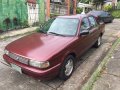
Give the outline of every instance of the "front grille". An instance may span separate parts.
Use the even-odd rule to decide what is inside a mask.
[[[16,61],[17,61],[24,64],[28,65],[29,59],[23,57],[15,54],[13,53],[9,53],[8,56]]]

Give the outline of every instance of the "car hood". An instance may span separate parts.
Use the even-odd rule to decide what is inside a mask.
[[[50,35],[38,33],[34,33],[34,34],[29,35],[19,39],[9,44],[9,45],[5,48],[9,51],[16,54],[21,55],[25,57],[26,57],[42,61],[48,60],[51,57],[59,52],[63,49],[72,41],[74,37],[66,37],[60,36]]]

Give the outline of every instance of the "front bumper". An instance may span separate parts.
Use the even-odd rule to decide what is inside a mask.
[[[60,64],[58,64],[55,66],[48,69],[43,70],[33,67],[32,67],[28,65],[23,64],[17,61],[16,61],[8,56],[7,55],[3,55],[4,60],[9,64],[12,65],[10,64],[14,64],[20,67],[22,71],[22,73],[27,74],[25,75],[31,76],[35,78],[44,79],[42,80],[46,79],[45,80],[51,79],[58,75],[60,67]]]

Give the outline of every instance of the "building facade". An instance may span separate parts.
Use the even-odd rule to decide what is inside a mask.
[[[117,6],[118,0],[105,0],[105,5],[108,5]]]

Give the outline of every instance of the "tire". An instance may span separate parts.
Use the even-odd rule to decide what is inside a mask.
[[[71,55],[69,55],[65,60],[62,65],[60,70],[59,77],[61,80],[67,80],[72,74],[74,70],[75,65],[74,64],[75,58]],[[70,66],[71,66],[71,67],[70,68]]]
[[[95,41],[94,47],[97,48],[101,45],[102,39],[102,37],[100,35],[99,37],[96,42]]]
[[[108,23],[112,23],[114,21],[112,20]]]

